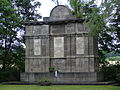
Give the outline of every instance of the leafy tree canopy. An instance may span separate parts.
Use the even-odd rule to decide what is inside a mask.
[[[37,20],[38,18],[42,18],[41,17],[39,13],[38,14],[36,8],[40,6],[40,3],[35,1],[36,0],[0,0],[0,69],[5,71],[6,70],[13,70],[24,71],[24,54],[25,56],[23,45],[22,45],[24,42],[24,38],[19,36],[18,35],[18,31],[19,33],[24,31],[24,26],[21,25],[21,22]]]
[[[103,63],[106,57],[105,58],[105,54],[113,51],[116,53],[120,53],[120,9],[119,5],[120,7],[120,2],[117,0],[100,0],[102,1],[99,7],[94,3],[96,1],[94,0],[89,0],[87,3],[86,0],[68,0],[70,5],[70,7],[72,10],[74,15],[79,18],[85,19],[85,25],[90,31],[90,35],[95,36],[99,37],[98,38],[99,53],[102,64]]]

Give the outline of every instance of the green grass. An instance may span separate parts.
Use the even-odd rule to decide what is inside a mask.
[[[97,85],[99,86],[91,85],[92,86],[88,85],[59,85],[45,86],[31,85],[0,85],[0,90],[120,90],[120,87],[116,86],[105,86],[101,85],[103,86]]]

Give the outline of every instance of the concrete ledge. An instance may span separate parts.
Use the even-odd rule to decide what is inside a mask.
[[[117,83],[114,82],[82,82],[78,83],[51,83],[54,85],[113,85]],[[38,85],[38,83],[36,82],[24,82],[18,81],[14,81],[12,82],[4,82],[0,84],[5,85]]]
[[[29,73],[31,72],[27,72],[25,73],[21,73],[21,81],[26,82],[36,82],[43,79],[47,79],[51,81],[55,84],[56,82],[56,84],[59,83],[60,84],[61,83],[65,83],[63,84],[67,83],[65,84],[70,83],[68,84],[72,83],[70,84],[82,83],[80,82],[84,83],[87,82],[85,83],[90,82],[95,82],[102,81],[103,80],[102,73],[98,72],[59,72],[57,77],[55,77],[54,73],[44,72],[46,73],[38,73],[36,72],[37,73],[33,72]]]

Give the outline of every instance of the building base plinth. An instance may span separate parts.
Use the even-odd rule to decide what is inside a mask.
[[[89,82],[98,82],[103,80],[103,76],[101,72],[78,72],[80,73],[76,72],[59,72],[56,78],[55,73],[48,73],[50,72],[43,73],[39,73],[35,72],[37,73],[33,72],[35,73],[25,72],[25,73],[21,73],[21,81],[30,82],[36,82],[41,80],[45,80],[45,79],[49,80],[53,83],[58,84],[63,84],[61,83],[68,84],[75,84],[80,83],[82,82],[83,84]]]

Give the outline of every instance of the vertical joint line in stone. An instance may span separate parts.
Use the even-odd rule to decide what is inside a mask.
[[[87,36],[88,43],[87,48],[88,46],[88,57],[89,69],[88,71],[90,72],[90,62],[89,51],[89,38]]]
[[[49,24],[49,28],[47,29],[49,29],[48,33],[49,37],[49,57],[48,55],[49,59],[49,67],[51,67],[51,47],[50,49],[51,45],[51,41],[50,43],[51,39],[51,33],[50,32],[51,28],[50,30],[51,26]]]

